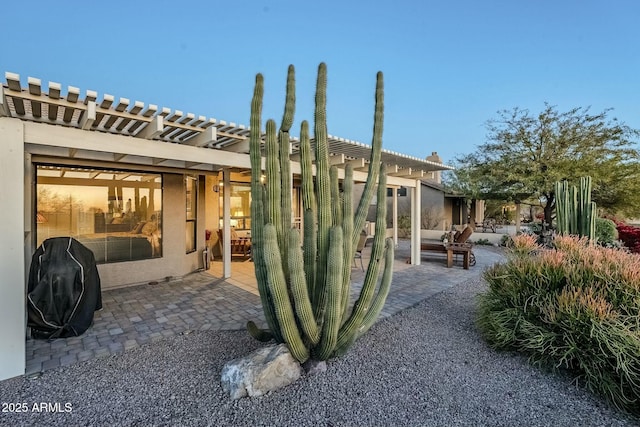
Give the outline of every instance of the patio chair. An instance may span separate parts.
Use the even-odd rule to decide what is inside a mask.
[[[250,257],[251,253],[251,243],[250,238],[243,238],[239,237],[233,228],[231,231],[231,256],[237,256]],[[223,232],[221,228],[217,230],[218,239],[218,243],[221,255],[224,253],[223,246]]]
[[[502,228],[502,224],[499,223],[496,219],[492,218],[485,218],[481,226],[482,228],[482,232],[487,232],[487,230],[491,231],[491,232],[495,233],[497,229]]]
[[[363,229],[363,231],[360,235],[360,237],[356,247],[356,250],[354,256],[354,266],[356,262],[356,259],[359,259],[360,261],[362,271],[364,272],[363,262],[362,257],[362,251],[364,248],[368,239],[368,237],[365,231]]]

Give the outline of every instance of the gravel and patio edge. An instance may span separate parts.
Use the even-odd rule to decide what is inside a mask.
[[[286,388],[259,398],[231,401],[220,388],[220,370],[227,360],[245,355],[262,344],[251,339],[245,331],[216,331],[196,332],[159,341],[125,353],[48,371],[36,379],[16,378],[0,382],[0,425],[96,425],[335,426],[637,426],[640,420],[616,411],[601,399],[574,385],[568,379],[533,368],[520,355],[494,352],[483,342],[474,325],[475,297],[486,285],[480,280],[471,280],[433,296],[415,306],[379,322],[342,358],[329,362],[326,374],[306,377]],[[26,412],[16,412],[16,408],[27,408]]]

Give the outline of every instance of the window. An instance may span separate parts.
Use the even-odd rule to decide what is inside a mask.
[[[36,165],[36,242],[38,246],[47,238],[69,236],[77,240],[93,251],[97,264],[157,258],[162,256],[162,177],[158,174],[119,170],[107,170],[51,165]]]
[[[251,187],[250,183],[238,182],[232,182],[230,185],[230,226],[236,230],[243,231],[251,231]],[[301,227],[302,219],[300,216],[301,196],[299,187],[294,187],[292,193],[292,217],[293,225],[299,228]],[[228,191],[226,187],[220,186],[219,194],[219,226],[222,230],[224,213],[223,209],[224,205],[224,191]]]
[[[250,206],[251,200],[251,188],[249,183],[231,183],[230,206],[230,225],[237,230],[250,230],[251,228]],[[221,193],[219,207],[220,228],[222,228],[223,208],[223,196]],[[228,189],[223,188],[223,192]]]
[[[198,181],[196,176],[185,176],[186,211],[186,253],[190,253],[196,251],[196,237],[197,225],[196,221],[197,213],[197,187]]]
[[[400,197],[406,197],[407,195],[407,188],[405,187],[401,187],[397,189],[397,196]],[[387,197],[392,197],[393,195],[393,189],[391,188],[387,188]]]

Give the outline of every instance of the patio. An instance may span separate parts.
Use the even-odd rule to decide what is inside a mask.
[[[154,341],[197,330],[244,330],[247,321],[252,320],[261,326],[265,323],[253,269],[253,263],[249,261],[232,262],[233,279],[221,279],[222,262],[213,262],[208,272],[197,272],[177,280],[103,291],[103,309],[95,314],[93,326],[82,336],[56,340],[51,342],[26,338],[27,365],[26,376],[37,375],[41,372],[61,366],[66,366],[91,359],[118,354]],[[408,265],[406,261],[410,255],[409,241],[401,240],[396,251],[393,284],[381,317],[386,317],[411,306],[436,293],[479,275],[484,268],[502,259],[501,251],[491,247],[475,246],[477,265],[469,270],[463,270],[459,259],[453,268],[446,268],[446,259],[441,257],[424,256],[421,266]],[[352,269],[352,296],[359,292],[364,276],[359,264]],[[368,246],[363,251],[363,260],[366,266],[372,249]]]

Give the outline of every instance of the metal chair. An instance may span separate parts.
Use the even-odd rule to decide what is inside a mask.
[[[362,271],[364,272],[364,270],[362,258],[362,251],[364,248],[368,239],[367,233],[363,231],[360,235],[360,237],[356,247],[356,250],[354,256],[354,265],[356,265],[356,259],[359,259],[360,261]]]

